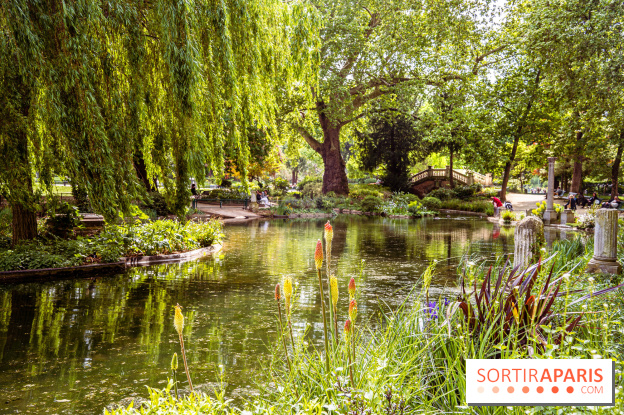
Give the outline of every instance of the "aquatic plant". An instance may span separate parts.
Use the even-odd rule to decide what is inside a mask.
[[[186,357],[184,343],[183,339],[184,317],[181,311],[182,307],[177,303],[175,307],[174,322],[174,326],[179,336],[183,361],[187,378],[191,392],[192,393],[194,392]]]
[[[328,338],[326,315],[322,281],[321,272],[323,260],[323,249],[322,244],[320,239],[318,239],[316,247],[314,257],[317,273],[319,285],[321,301],[324,332],[325,355],[326,369],[327,373],[329,373],[330,362]]]

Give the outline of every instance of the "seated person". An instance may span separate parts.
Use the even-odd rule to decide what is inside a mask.
[[[564,205],[564,208],[567,209],[569,205],[571,210],[576,210],[576,200],[574,197],[574,195],[570,194],[568,198],[568,202]]]
[[[559,196],[564,196],[562,195],[566,192],[563,189],[557,188],[555,192],[556,195]]]
[[[618,196],[616,196],[608,202],[603,203],[602,207],[605,208],[611,208],[618,209],[621,205],[622,207],[622,203],[620,200]]]
[[[269,195],[265,192],[262,192],[261,199],[260,197],[259,203],[263,205],[270,206],[274,205],[269,201],[268,196]]]
[[[580,207],[584,208],[590,204],[583,194],[580,193],[576,195],[576,202],[577,206],[582,206]]]
[[[594,192],[589,200],[589,204],[592,205],[596,203],[599,204],[601,203],[601,201],[598,197],[596,193]]]

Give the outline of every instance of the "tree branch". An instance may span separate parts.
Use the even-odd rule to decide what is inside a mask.
[[[292,124],[294,129],[301,135],[309,146],[315,151],[320,154],[322,145],[303,127],[297,124]]]

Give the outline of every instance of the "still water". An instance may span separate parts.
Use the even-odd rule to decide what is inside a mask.
[[[145,386],[164,387],[172,354],[179,351],[178,337],[173,327],[173,306],[179,302],[186,317],[185,340],[194,385],[212,385],[222,364],[225,371],[228,397],[243,396],[253,392],[255,373],[261,360],[267,358],[268,349],[276,340],[274,288],[283,275],[293,275],[297,294],[292,315],[296,338],[310,324],[309,342],[321,341],[320,303],[313,258],[316,240],[322,238],[324,220],[275,220],[226,225],[224,248],[215,257],[183,263],[133,268],[122,274],[51,282],[0,286],[0,413],[73,414],[101,413],[106,405],[131,396],[146,396]],[[339,304],[344,319],[347,307],[346,287],[350,277],[355,276],[362,296],[358,306],[358,319],[374,319],[381,307],[397,306],[412,287],[420,285],[420,275],[432,259],[441,260],[433,285],[452,297],[456,281],[456,268],[461,256],[466,253],[486,259],[494,255],[513,251],[513,229],[501,228],[481,219],[424,219],[420,220],[344,217],[332,220],[334,231],[332,266],[338,276],[341,293]]]

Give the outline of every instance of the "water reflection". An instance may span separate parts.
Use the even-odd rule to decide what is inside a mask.
[[[185,341],[194,385],[210,384],[217,379],[218,365],[224,365],[228,382],[228,396],[245,393],[253,386],[254,372],[276,339],[273,288],[285,273],[294,277],[296,294],[293,315],[295,336],[300,336],[310,324],[310,342],[320,342],[322,330],[312,253],[317,239],[322,237],[323,221],[284,220],[227,226],[225,248],[217,257],[191,262],[130,269],[124,274],[50,283],[19,284],[0,288],[0,385],[6,394],[0,405],[1,412],[58,413],[99,413],[105,405],[129,396],[146,394],[144,385],[164,387],[171,355],[179,348],[172,320],[174,304],[182,304],[186,316]],[[343,321],[347,310],[346,284],[351,276],[357,276],[364,260],[364,274],[357,284],[363,293],[357,314],[365,319],[374,317],[381,300],[391,306],[398,304],[408,291],[420,283],[420,274],[432,259],[442,260],[434,284],[439,288],[455,286],[456,269],[460,256],[466,252],[485,258],[513,250],[513,232],[481,220],[431,219],[421,221],[342,217],[334,220],[333,262],[342,292],[338,307]]]

